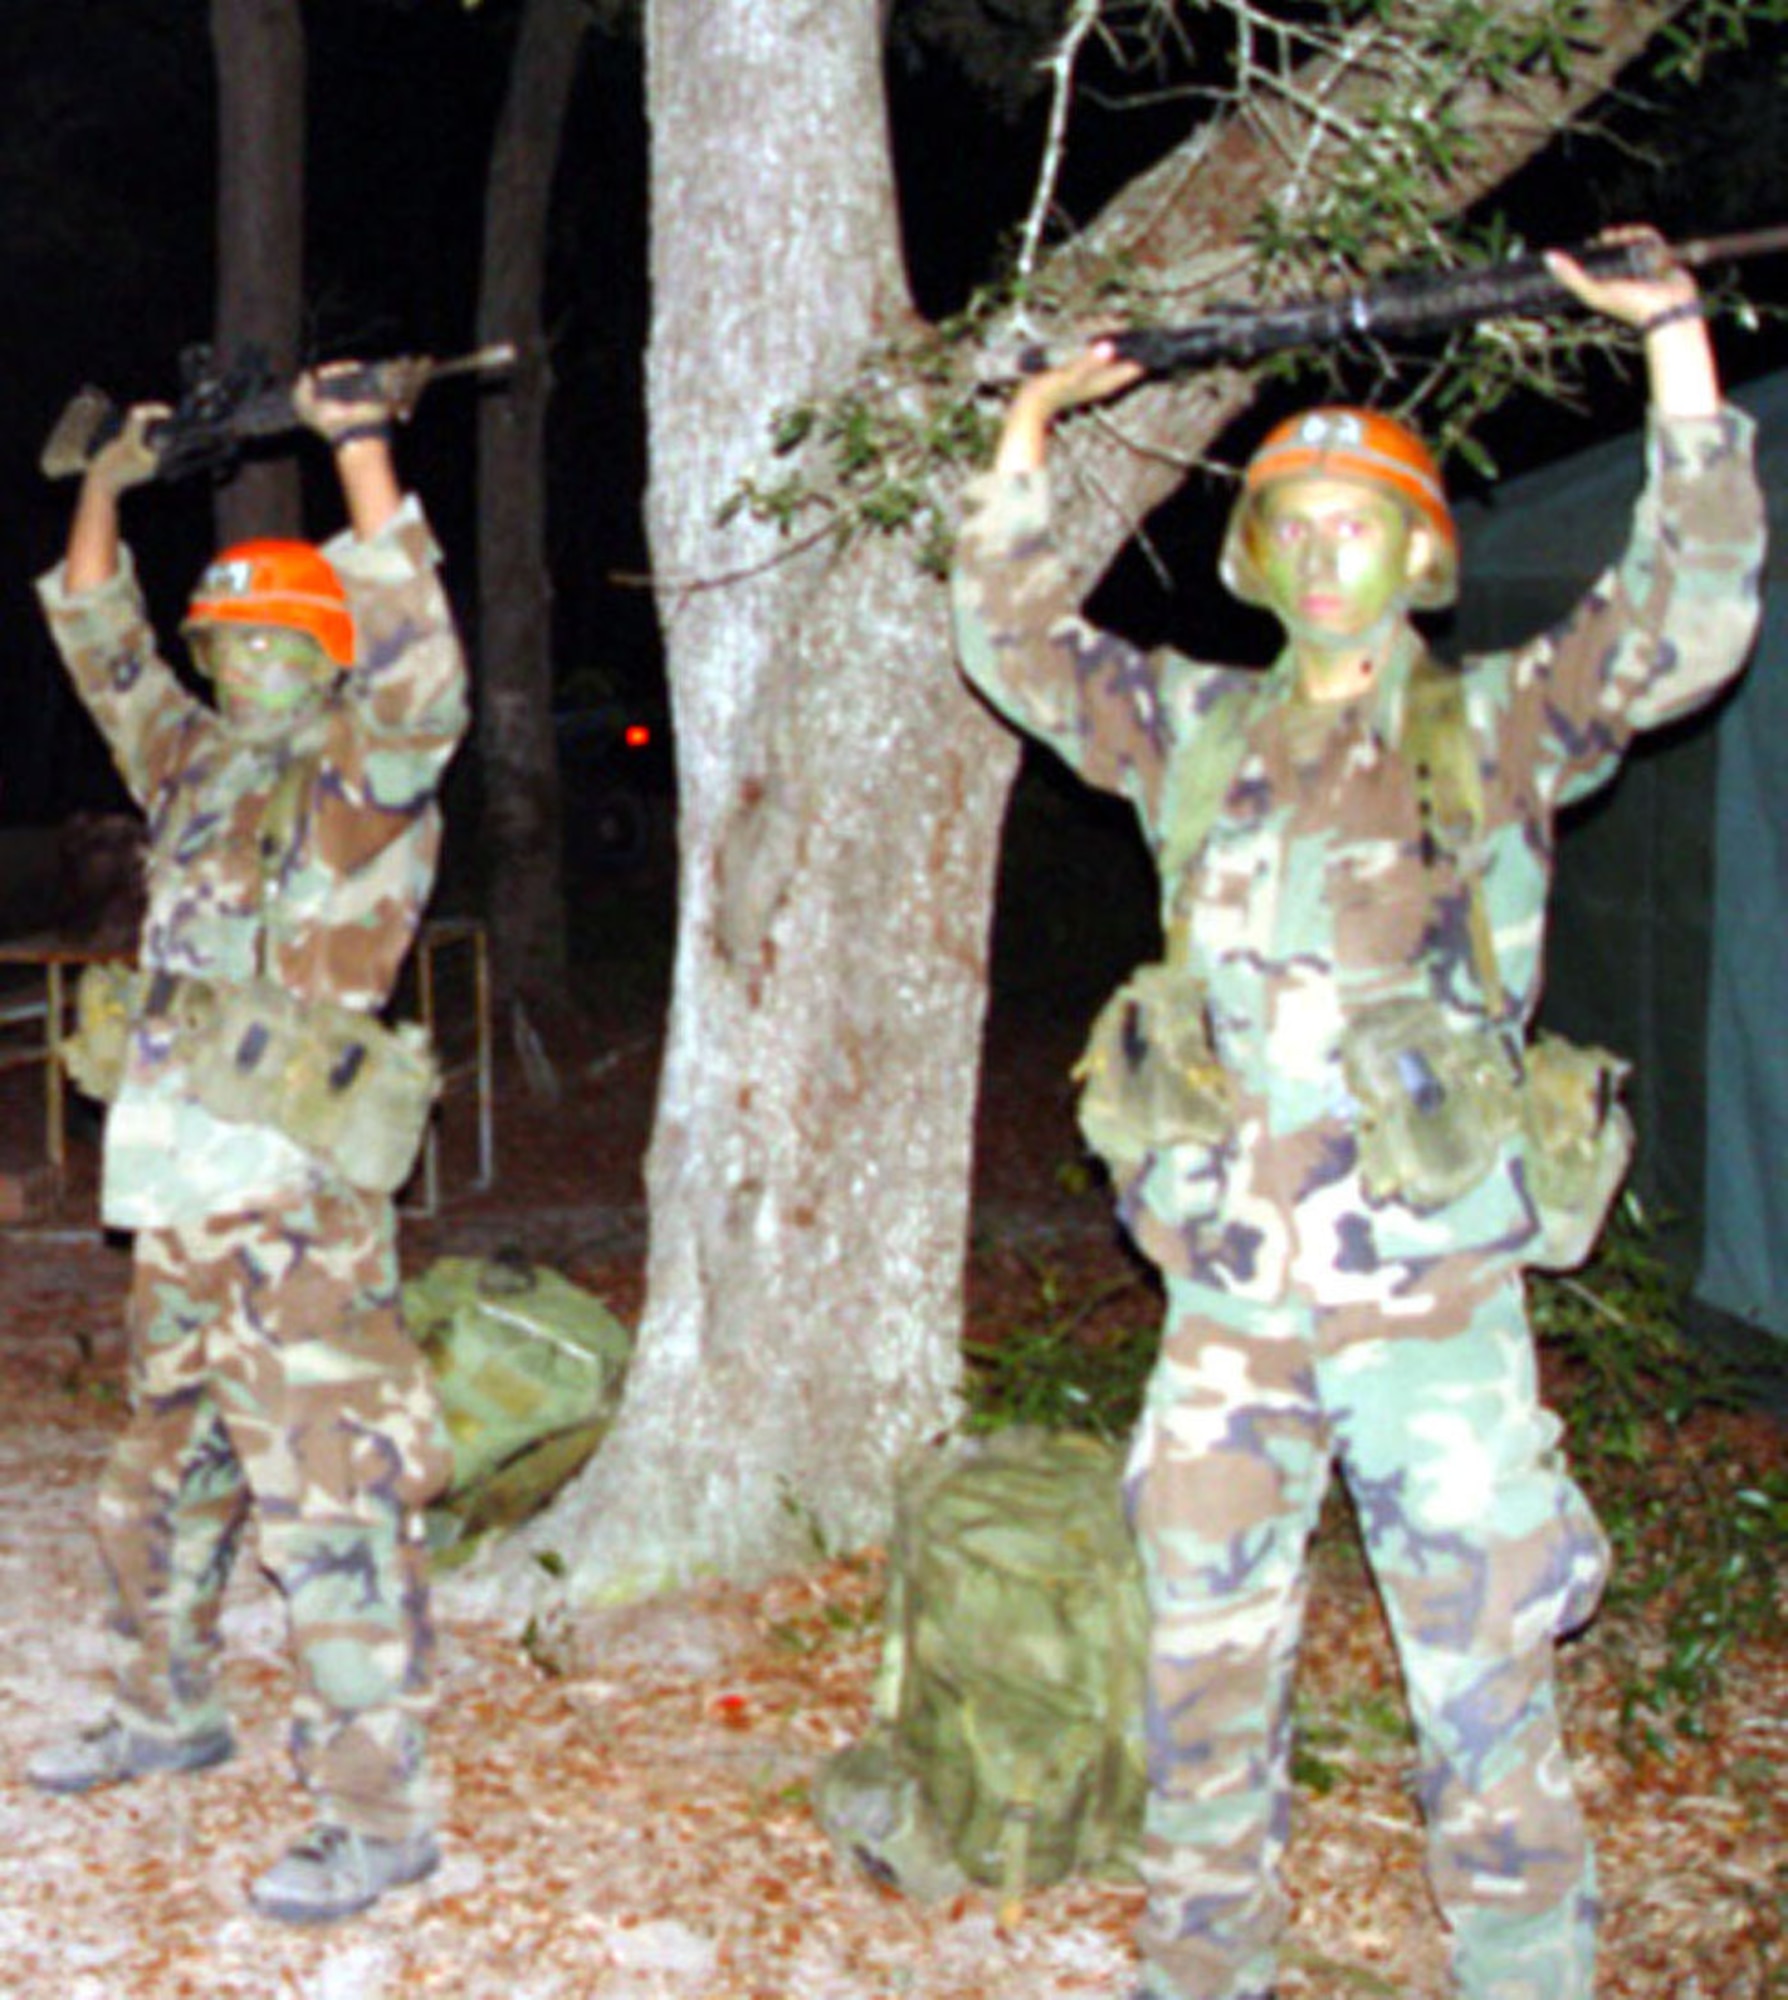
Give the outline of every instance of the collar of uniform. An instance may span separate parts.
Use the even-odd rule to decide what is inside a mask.
[[[1271,670],[1274,697],[1291,713],[1313,719],[1322,715],[1335,722],[1355,715],[1385,749],[1395,746],[1400,736],[1408,686],[1417,661],[1426,651],[1419,633],[1405,623],[1394,636],[1389,656],[1362,694],[1344,701],[1318,702],[1305,697],[1290,648],[1282,652]]]

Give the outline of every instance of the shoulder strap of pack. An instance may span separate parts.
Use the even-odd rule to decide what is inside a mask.
[[[1247,750],[1248,730],[1258,692],[1254,686],[1242,683],[1224,687],[1200,719],[1186,754],[1178,760],[1156,858],[1162,896],[1166,959],[1182,963],[1189,944],[1186,922],[1178,913],[1179,882],[1216,822]]]
[[[299,841],[305,800],[320,767],[317,755],[295,754],[283,763],[267,795],[257,828],[261,917],[256,947],[257,971],[263,978],[270,973],[267,913],[288,863],[293,859]]]
[[[1469,934],[1474,966],[1489,1014],[1495,1019],[1502,1013],[1504,994],[1476,856],[1459,850],[1476,846],[1486,821],[1482,773],[1466,714],[1463,676],[1456,670],[1443,667],[1424,651],[1414,663],[1407,689],[1399,749],[1411,772],[1428,837],[1449,846],[1467,890]]]
[[[1407,687],[1399,747],[1425,797],[1429,797],[1443,827],[1464,826],[1474,838],[1484,821],[1482,776],[1466,717],[1462,675],[1439,664],[1424,650],[1413,664]]]
[[[1158,851],[1158,864],[1164,885],[1171,885],[1201,847],[1219,815],[1246,752],[1248,731],[1258,690],[1247,683],[1226,686],[1199,720],[1188,751],[1175,770],[1175,788]]]

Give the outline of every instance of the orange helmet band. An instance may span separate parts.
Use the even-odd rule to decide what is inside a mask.
[[[355,662],[355,633],[345,590],[333,566],[311,543],[263,538],[222,550],[200,577],[187,610],[188,625],[231,624],[280,627],[301,632],[314,639],[334,666],[346,670]]]

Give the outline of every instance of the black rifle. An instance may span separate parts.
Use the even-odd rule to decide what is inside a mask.
[[[1502,316],[1547,315],[1577,308],[1578,301],[1554,277],[1540,254],[1482,267],[1395,275],[1366,288],[1328,298],[1263,307],[1234,303],[1213,305],[1207,316],[1182,326],[1138,327],[1103,336],[1121,357],[1138,362],[1153,376],[1165,376],[1222,363],[1245,363],[1299,347],[1329,345],[1360,337],[1383,339],[1427,336]],[[1648,242],[1587,245],[1567,252],[1594,276],[1655,276],[1672,265],[1696,266],[1788,249],[1788,226],[1671,245]],[[1021,363],[1031,373],[1061,357],[1032,350]]]
[[[202,471],[220,471],[232,464],[246,443],[299,428],[291,381],[276,377],[260,349],[246,348],[221,367],[209,345],[186,348],[181,357],[182,392],[167,414],[146,426],[145,441],[156,457],[156,478],[168,481]],[[425,387],[446,377],[494,372],[514,363],[514,347],[499,343],[450,360],[408,355],[370,363],[328,378],[325,391],[332,400],[383,402],[399,420],[408,420]],[[82,388],[64,409],[42,451],[39,468],[51,479],[79,475],[105,445],[121,433],[129,411],[98,389]]]

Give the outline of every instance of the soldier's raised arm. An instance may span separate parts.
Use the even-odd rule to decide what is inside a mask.
[[[1697,285],[1689,271],[1669,263],[1660,243],[1656,274],[1635,278],[1595,278],[1562,252],[1547,258],[1558,278],[1584,305],[1638,331],[1643,342],[1651,398],[1645,442],[1647,476],[1624,551],[1553,632],[1537,639],[1510,698],[1512,709],[1529,709],[1540,792],[1561,805],[1582,798],[1611,777],[1634,732],[1672,722],[1712,699],[1742,667],[1755,633],[1767,521],[1754,466],[1753,423],[1743,410],[1725,403]],[[1600,240],[1659,242],[1650,229],[1625,227]]]
[[[108,581],[118,572],[120,547],[119,500],[124,491],[155,478],[158,467],[157,456],[148,438],[148,428],[168,415],[167,405],[147,402],[129,409],[120,432],[95,454],[83,474],[67,543],[64,583],[68,592],[78,594]]]
[[[1717,365],[1696,280],[1684,266],[1664,262],[1654,276],[1605,278],[1592,275],[1565,252],[1551,251],[1546,259],[1555,276],[1586,307],[1636,329],[1643,336],[1652,404],[1662,417],[1703,418],[1718,415],[1722,401]],[[1637,225],[1606,231],[1597,242],[1652,242],[1663,254],[1663,238],[1649,226]]]
[[[293,393],[293,406],[303,423],[331,447],[351,526],[358,539],[369,542],[395,517],[402,503],[402,490],[390,446],[396,413],[388,398],[360,393],[350,396],[331,391],[352,380],[358,390],[369,377],[364,365],[349,361],[302,373]]]
[[[1067,361],[1026,377],[1012,394],[991,465],[963,490],[963,521],[952,576],[952,602],[959,663],[967,677],[1010,722],[1052,748],[1090,784],[1129,796],[1150,813],[1164,753],[1158,694],[1145,652],[1125,638],[1094,626],[1080,613],[1080,581],[1071,575],[1054,542],[1047,452],[1052,425],[1066,411],[1105,400],[1140,380],[1144,371],[1097,338]]]
[[[1041,470],[1045,462],[1050,431],[1056,417],[1071,409],[1107,400],[1140,381],[1145,372],[1140,365],[1117,357],[1108,343],[1096,340],[1066,362],[1026,377],[1010,398],[992,469],[1004,473]]]

